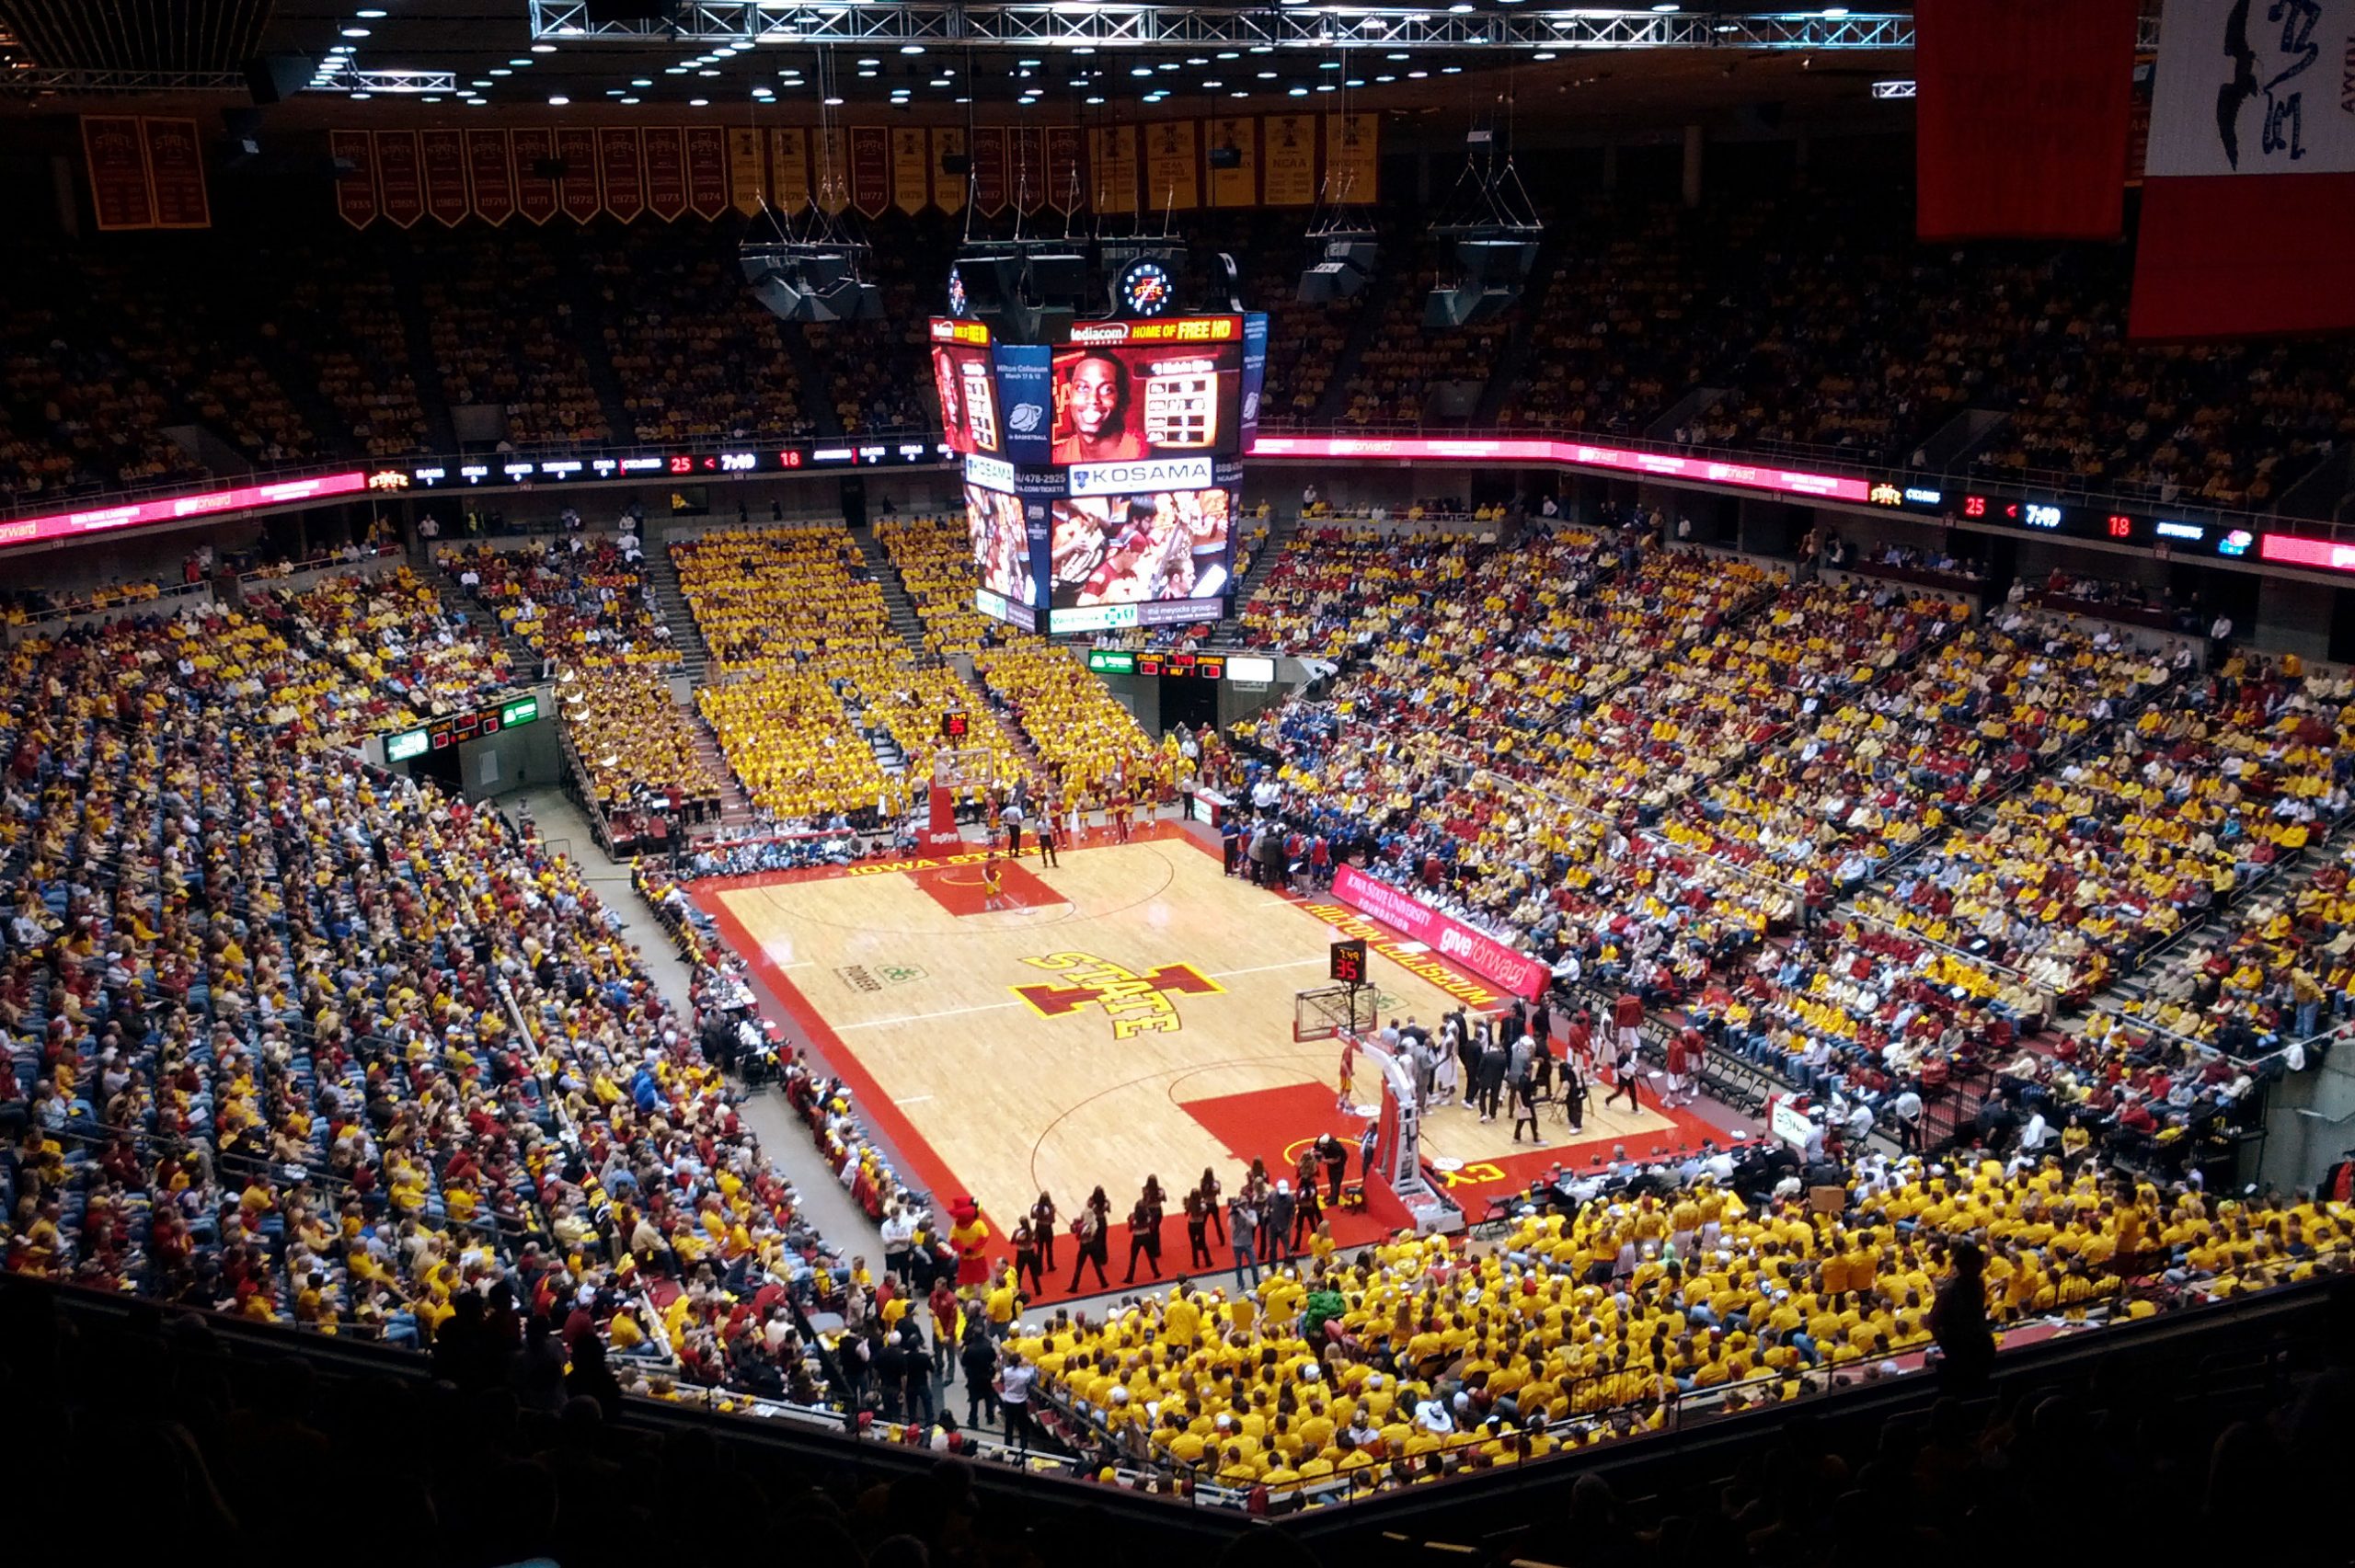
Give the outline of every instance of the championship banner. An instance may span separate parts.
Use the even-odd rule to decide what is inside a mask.
[[[1325,118],[1326,172],[1325,189],[1327,201],[1335,204],[1373,204],[1378,197],[1380,115],[1373,113],[1333,114]]]
[[[559,182],[559,209],[565,215],[584,225],[595,219],[603,205],[599,175],[599,137],[594,128],[558,128],[555,132],[557,161],[564,166]]]
[[[858,127],[848,130],[848,160],[852,202],[860,214],[870,219],[879,218],[890,207],[890,149],[889,131],[880,127]]]
[[[1154,122],[1144,128],[1146,150],[1146,212],[1191,211],[1200,205],[1196,121],[1187,120]]]
[[[939,128],[930,132],[931,154],[930,167],[933,204],[946,213],[954,214],[961,212],[966,204],[968,173],[951,172],[948,166],[949,159],[966,157],[968,150],[963,128]]]
[[[465,219],[470,209],[466,175],[466,154],[464,134],[456,130],[429,130],[419,132],[426,208],[430,216],[446,227],[454,227]]]
[[[665,222],[674,222],[685,213],[689,203],[685,133],[680,127],[646,127],[640,132],[645,203],[648,212]]]
[[[425,215],[420,158],[416,132],[379,131],[373,132],[382,214],[391,223],[405,229],[414,226]]]
[[[1046,172],[1049,206],[1067,213],[1085,204],[1086,186],[1081,154],[1082,143],[1079,129],[1074,126],[1053,126],[1046,130]]]
[[[637,128],[606,126],[597,129],[598,156],[602,200],[604,210],[620,222],[632,222],[646,210],[644,155],[639,132]]]
[[[894,205],[911,216],[922,211],[929,200],[928,141],[925,132],[920,128],[893,128],[890,133],[890,157]]]
[[[1008,195],[1008,154],[1006,131],[998,127],[975,127],[971,132],[972,203],[976,212],[985,217],[995,215],[1006,207]]]
[[[1103,214],[1128,214],[1136,212],[1139,166],[1137,129],[1132,125],[1122,125],[1089,132],[1088,156],[1094,181],[1094,211]]]
[[[330,131],[328,139],[330,156],[338,165],[350,165],[349,172],[338,174],[335,180],[335,200],[338,215],[354,228],[364,228],[381,214],[375,181],[373,137],[367,131]],[[102,208],[100,227],[107,227]]]
[[[202,149],[195,120],[148,118],[141,121],[155,226],[166,229],[199,229],[211,227]]]
[[[1244,208],[1258,205],[1258,156],[1256,119],[1246,116],[1215,118],[1209,122],[1209,146],[1212,149],[1233,149],[1238,155],[1235,168],[1212,168],[1209,175],[1210,204],[1215,208]]]
[[[729,167],[729,132],[716,126],[690,126],[684,132],[684,176],[690,212],[704,219],[716,219],[727,210],[730,201]],[[753,142],[756,156],[758,143]]]
[[[1048,190],[1043,127],[1019,127],[1009,132],[1013,155],[1013,182],[1020,211],[1026,214],[1039,212],[1048,203]]]
[[[791,216],[812,203],[809,133],[804,128],[773,128],[770,132],[769,204],[779,216]]]
[[[727,162],[728,204],[747,217],[755,215],[760,210],[767,189],[762,135],[757,128],[731,127],[727,132]]]
[[[141,124],[136,117],[83,116],[81,127],[98,228],[102,231],[147,229],[155,226],[155,208]],[[373,184],[370,185],[365,216],[354,220],[348,211],[345,215],[359,227],[374,215]],[[372,166],[372,160],[362,161],[362,173]]]
[[[2120,234],[2130,100],[2139,0],[1924,0],[1916,8],[1917,236],[1924,241],[1991,237],[2111,239]]]
[[[465,133],[465,150],[473,214],[494,226],[506,222],[516,212],[516,194],[510,157],[508,133],[502,130],[468,130]]]
[[[2355,327],[2355,0],[2284,0],[2264,6],[2244,0],[2166,0],[2162,19],[2129,330],[2131,338],[2327,332]]]
[[[828,215],[839,215],[850,205],[848,138],[844,127],[822,128],[812,143],[812,160],[818,205]]]
[[[553,129],[516,127],[510,133],[512,175],[517,212],[534,224],[546,224],[559,210],[558,183],[554,174],[557,156],[557,143]]]
[[[1269,207],[1314,206],[1316,199],[1316,121],[1314,116],[1301,114],[1266,116],[1263,122],[1262,201]]]

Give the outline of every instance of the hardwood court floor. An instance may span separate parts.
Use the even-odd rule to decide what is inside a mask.
[[[1325,984],[1332,926],[1305,906],[1223,876],[1217,856],[1175,824],[1156,824],[1131,841],[1063,850],[1059,869],[1028,858],[1004,878],[1009,908],[983,910],[978,863],[899,864],[705,881],[695,893],[766,987],[793,1012],[868,1116],[937,1197],[974,1194],[1001,1234],[1044,1188],[1068,1216],[1100,1182],[1121,1219],[1147,1172],[1178,1195],[1212,1166],[1231,1194],[1254,1155],[1281,1175],[1303,1143],[1329,1128],[1354,1144],[1365,1118],[1337,1106],[1338,1045],[1292,1039],[1295,991]],[[1597,1088],[1576,1144],[1557,1111],[1545,1114],[1544,1151],[1511,1143],[1509,1119],[1485,1124],[1462,1107],[1437,1108],[1425,1121],[1426,1159],[1459,1162],[1460,1199],[1473,1211],[1550,1162],[1618,1139],[1645,1150],[1678,1134],[1683,1117],[1602,1110]],[[1373,963],[1385,1016],[1435,1022],[1456,1000],[1379,951]],[[1353,1098],[1373,1104],[1380,1092],[1361,1064]]]

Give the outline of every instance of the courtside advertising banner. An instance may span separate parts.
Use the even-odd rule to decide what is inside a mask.
[[[1337,898],[1429,946],[1441,956],[1522,999],[1542,995],[1551,979],[1550,970],[1543,964],[1427,906],[1409,894],[1345,864],[1337,867],[1332,891]]]

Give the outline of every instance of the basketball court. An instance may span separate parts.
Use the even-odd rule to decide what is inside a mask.
[[[1223,876],[1217,850],[1166,822],[1140,829],[1127,844],[1098,831],[1049,869],[1033,853],[1002,870],[1001,908],[987,908],[981,854],[704,880],[694,893],[774,999],[791,1013],[911,1176],[942,1200],[971,1192],[1000,1237],[1045,1189],[1067,1218],[1100,1183],[1122,1221],[1149,1172],[1171,1193],[1163,1268],[1175,1273],[1188,1254],[1178,1199],[1211,1166],[1231,1195],[1255,1156],[1285,1176],[1305,1143],[1330,1129],[1354,1149],[1381,1091],[1369,1064],[1360,1064],[1351,1108],[1337,1105],[1338,1041],[1294,1039],[1297,993],[1325,986],[1336,924],[1363,924],[1340,906],[1294,900]],[[1423,1122],[1422,1150],[1471,1217],[1555,1162],[1584,1162],[1620,1140],[1635,1153],[1709,1135],[1704,1124],[1677,1112],[1603,1110],[1598,1085],[1575,1137],[1557,1107],[1542,1115],[1543,1148],[1512,1144],[1509,1114],[1487,1125],[1461,1106],[1433,1107]],[[1510,1001],[1421,955],[1406,956],[1430,979],[1376,947],[1370,972],[1384,1019],[1415,1017],[1432,1028],[1450,1008],[1500,1009]],[[1379,1232],[1373,1220],[1336,1215],[1336,1239],[1355,1243]],[[1126,1255],[1125,1226],[1115,1224],[1114,1280]]]

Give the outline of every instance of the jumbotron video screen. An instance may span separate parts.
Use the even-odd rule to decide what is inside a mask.
[[[1053,346],[994,343],[980,323],[935,320],[932,362],[949,445],[964,456],[967,521],[980,582],[976,603],[984,612],[1034,629],[1065,632],[1215,620],[1226,612],[1246,413],[1245,316],[1218,316],[1078,323],[1067,343]]]

